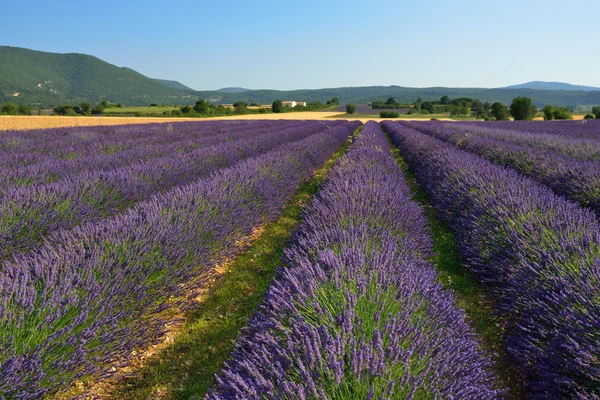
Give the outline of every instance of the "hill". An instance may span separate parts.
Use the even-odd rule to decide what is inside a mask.
[[[164,85],[170,88],[180,90],[191,92],[194,92],[194,90],[184,85],[179,82],[171,80],[157,79],[153,79],[154,81]]]
[[[411,103],[420,98],[424,100],[439,100],[442,96],[447,95],[451,98],[469,97],[491,102],[501,102],[508,105],[514,97],[523,96],[530,97],[536,105],[540,107],[546,104],[551,104],[557,106],[600,105],[600,91],[580,91],[521,89],[500,88],[496,89],[474,88],[448,88],[444,87],[416,88],[393,86],[373,86],[369,87],[354,87],[298,90],[288,91],[264,90],[253,90],[241,93],[203,92],[196,92],[200,97],[219,103],[233,103],[239,100],[250,103],[269,104],[276,100],[325,101],[337,96],[342,104],[352,103],[357,104],[364,104],[377,100],[384,100],[391,96],[401,103]]]
[[[247,92],[252,90],[239,87],[228,87],[226,88],[222,88],[217,90],[217,92],[228,93],[242,93]]]
[[[524,89],[547,90],[559,90],[582,91],[600,91],[600,88],[596,87],[576,85],[568,84],[570,83],[556,82],[532,81],[523,84],[513,85],[506,87],[508,89]]]
[[[129,68],[121,68],[89,55],[79,54],[57,54],[5,46],[0,46],[0,104],[8,101],[27,104],[34,107],[53,107],[60,104],[87,102],[96,103],[105,100],[130,106],[144,106],[152,104],[193,104],[199,97],[218,104],[230,104],[239,101],[262,104],[271,104],[274,100],[319,101],[323,103],[336,96],[342,104],[352,103],[363,104],[392,97],[403,103],[411,103],[420,98],[424,100],[437,100],[446,95],[451,98],[470,97],[483,101],[509,103],[517,96],[531,97],[536,106],[548,104],[559,106],[587,106],[600,104],[600,91],[568,84],[531,82],[517,87],[489,89],[481,88],[453,88],[441,87],[419,88],[392,86],[349,87],[284,91],[272,90],[251,90],[238,87],[225,88],[213,91],[195,91],[176,81],[149,78]],[[564,90],[565,85],[578,90]]]
[[[187,90],[172,87],[156,81],[128,68],[120,68],[92,56],[80,54],[57,54],[5,46],[0,46],[0,102],[11,101],[44,107],[65,103],[77,103],[83,101],[97,103],[103,100],[131,105],[147,105],[153,103],[176,104],[190,101],[196,97]]]

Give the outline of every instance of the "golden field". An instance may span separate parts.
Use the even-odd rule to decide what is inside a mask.
[[[251,120],[270,120],[274,119],[293,120],[318,120],[329,119],[338,116],[338,119],[359,120],[363,122],[370,120],[381,121],[381,118],[356,118],[337,112],[325,112],[315,111],[313,112],[294,112],[278,114],[254,114],[209,118],[179,118],[125,117],[91,117],[43,116],[0,116],[0,131],[15,130],[26,130],[65,127],[86,126],[120,125],[127,124],[162,123],[189,121],[232,120],[232,119]],[[414,118],[414,120],[423,120],[423,118]],[[402,120],[412,120],[409,118],[402,118]]]

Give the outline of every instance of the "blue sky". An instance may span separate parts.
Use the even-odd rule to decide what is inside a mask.
[[[569,2],[528,0],[516,1],[412,1],[386,0],[377,2],[296,0],[292,1],[188,1],[168,2],[127,0],[95,2],[48,1],[6,2],[2,7],[0,44],[61,53],[73,52],[91,54],[118,66],[127,66],[153,78],[174,79],[200,91],[238,85],[253,89],[292,89],[375,85],[474,87],[498,87],[534,80],[560,81],[600,87],[600,53],[598,49],[600,5],[598,0],[574,0]]]

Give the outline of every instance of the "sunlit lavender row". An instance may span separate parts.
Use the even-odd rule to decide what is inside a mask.
[[[470,126],[487,127],[497,129],[504,129],[522,131],[541,134],[556,135],[563,137],[595,139],[600,139],[600,121],[596,120],[581,120],[579,121],[544,121],[542,124],[538,121],[495,121],[491,123],[479,121],[470,121],[458,122],[458,124],[464,124]]]
[[[338,161],[312,205],[286,253],[284,264],[266,295],[263,305],[242,334],[213,391],[207,395],[207,399],[418,399],[429,398],[484,399],[497,398],[500,393],[494,389],[494,376],[489,370],[491,364],[465,321],[465,314],[454,306],[454,297],[441,288],[432,265],[427,262],[432,252],[432,246],[422,209],[413,201],[400,169],[391,156],[388,143],[379,126],[372,122],[367,124],[346,155]]]
[[[207,175],[215,169],[225,167],[246,158],[255,156],[284,143],[297,141],[317,132],[327,129],[325,124],[317,122],[287,129],[277,128],[266,128],[261,132],[233,141],[229,141],[205,148],[198,149],[185,154],[177,153],[125,167],[107,171],[92,171],[69,177],[47,185],[36,185],[8,189],[0,199],[0,259],[20,251],[32,248],[46,236],[59,229],[66,229],[80,224],[99,220],[115,214],[140,201],[147,199],[153,194],[163,192],[170,188],[182,185]],[[339,122],[331,122],[330,126],[338,126]]]
[[[34,184],[49,183],[87,171],[110,170],[162,157],[180,156],[194,150],[248,137],[268,131],[284,130],[302,126],[308,124],[298,121],[294,124],[239,124],[230,126],[228,130],[220,129],[218,124],[208,122],[205,126],[176,124],[169,128],[162,124],[162,129],[156,132],[151,128],[133,125],[129,130],[120,130],[114,133],[110,144],[102,143],[100,139],[88,133],[79,132],[77,136],[82,143],[89,146],[91,151],[85,151],[80,148],[65,150],[62,137],[58,135],[49,141],[54,142],[54,149],[47,149],[47,140],[40,144],[41,149],[28,146],[15,146],[0,152],[0,162],[4,173],[0,178],[0,196],[11,186],[30,186]],[[72,127],[68,134],[73,135],[79,130]],[[140,132],[148,130],[147,136],[139,136]],[[29,137],[32,133],[28,132],[25,136],[22,132],[20,137]],[[135,137],[130,140],[130,135]]]
[[[541,399],[574,398],[597,398],[600,394],[600,235],[598,221],[592,212],[553,194],[551,190],[511,170],[504,168],[398,123],[384,122],[383,126],[417,175],[439,216],[449,223],[456,235],[465,265],[475,273],[487,287],[503,320],[503,345],[513,364],[523,376],[527,397]]]
[[[171,298],[192,293],[210,277],[213,265],[224,257],[235,254],[235,243],[257,226],[276,217],[299,184],[323,164],[357,127],[359,123],[342,123],[293,143],[284,144],[262,155],[238,162],[235,166],[215,172],[211,176],[177,188],[136,205],[120,216],[57,232],[51,241],[34,252],[26,253],[2,264],[0,277],[0,396],[36,399],[44,394],[67,388],[74,379],[95,372],[106,372],[115,361],[126,362],[136,348],[145,346],[160,335],[163,324],[159,313],[174,304]]]
[[[567,156],[563,153],[580,153],[591,148],[584,144],[580,146],[575,139],[568,150],[557,141],[552,143],[566,151],[562,152],[539,149],[517,144],[512,141],[511,135],[507,133],[505,139],[500,140],[488,137],[487,133],[482,134],[480,130],[449,125],[432,124],[427,123],[412,123],[407,125],[440,139],[454,144],[460,148],[476,154],[498,164],[508,166],[544,184],[552,189],[557,193],[590,208],[600,215],[600,161],[585,161]],[[521,137],[531,141],[538,141],[540,134],[523,133]],[[503,131],[495,131],[494,136],[501,137]],[[598,150],[600,150],[600,140],[598,143]]]

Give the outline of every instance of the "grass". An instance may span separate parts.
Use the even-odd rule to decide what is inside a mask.
[[[215,382],[214,376],[219,372],[232,351],[241,328],[245,326],[257,307],[262,301],[264,294],[269,287],[284,250],[292,234],[302,219],[304,210],[323,183],[326,175],[335,160],[345,153],[351,141],[349,139],[312,178],[300,186],[291,202],[286,206],[278,220],[265,226],[262,232],[249,248],[237,257],[227,266],[227,270],[210,290],[205,301],[198,310],[188,315],[180,334],[169,347],[150,360],[143,369],[130,378],[122,379],[117,383],[108,397],[120,399],[144,399],[153,398],[176,399],[201,398]]]
[[[385,120],[409,119],[412,120],[419,119],[426,120],[430,120],[433,118],[439,118],[455,120],[478,120],[472,117],[464,116],[452,116],[448,113],[442,113],[440,114],[402,114],[397,118],[385,118]],[[342,113],[337,115],[326,117],[329,118],[360,119],[381,119],[379,114],[362,114],[358,113],[352,114]]]
[[[109,115],[110,114],[133,114],[138,113],[151,114],[149,113],[156,114],[161,114],[165,111],[170,111],[175,110],[180,108],[176,106],[155,107],[157,106],[152,107],[148,106],[140,106],[136,107],[108,108],[104,109],[103,114]]]
[[[445,288],[453,291],[456,297],[456,306],[464,310],[471,326],[482,339],[481,343],[483,347],[492,357],[495,363],[495,371],[500,378],[500,387],[510,388],[504,399],[520,399],[525,397],[517,372],[506,360],[505,353],[502,347],[502,328],[501,319],[493,312],[493,302],[486,294],[484,286],[462,264],[454,236],[447,224],[437,218],[435,211],[429,202],[428,196],[420,187],[415,174],[401,156],[399,150],[390,140],[393,156],[403,172],[405,179],[411,190],[413,200],[419,203],[423,209],[428,222],[433,242],[434,255],[431,261],[435,266],[439,281]]]

